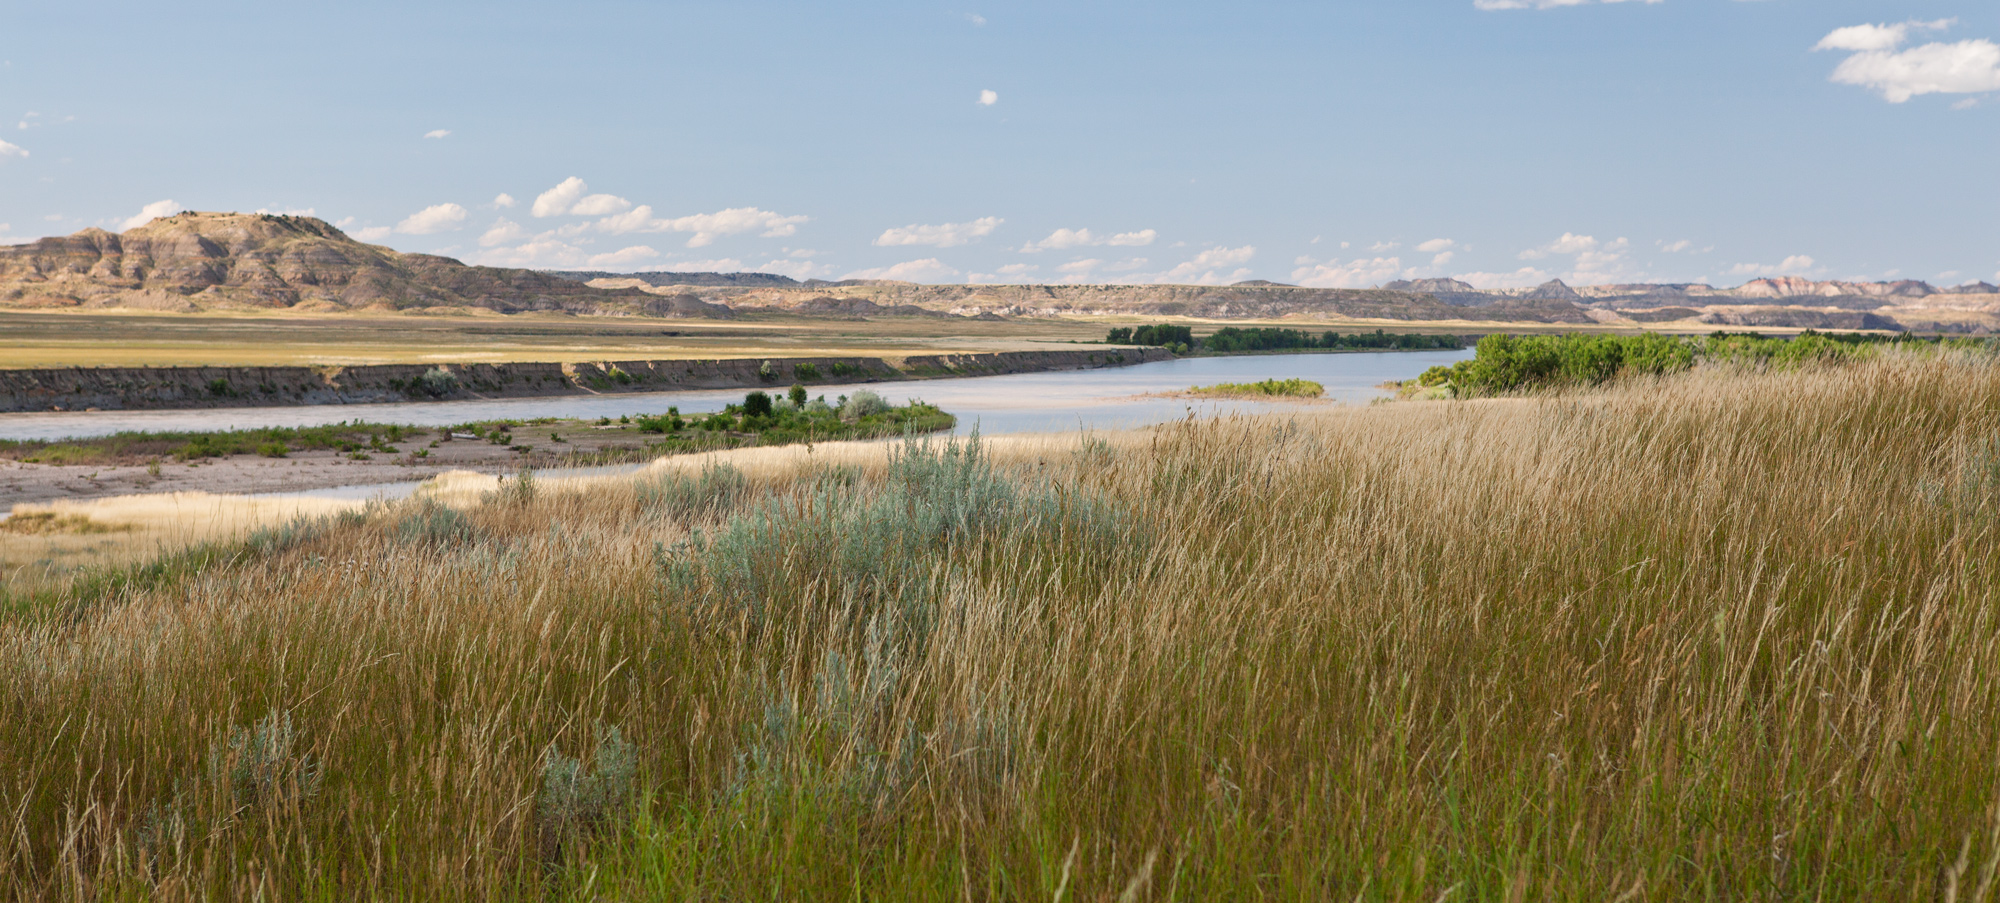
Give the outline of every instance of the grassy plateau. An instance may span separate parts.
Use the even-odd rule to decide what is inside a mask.
[[[1983,351],[1882,352],[1780,368],[1730,359],[1547,393],[1205,421],[1085,438],[748,450],[568,489],[517,476],[478,497],[415,499],[262,530],[7,601],[0,624],[0,891],[18,899],[1551,900],[1985,900],[1995,893],[2000,834],[2000,367]]]

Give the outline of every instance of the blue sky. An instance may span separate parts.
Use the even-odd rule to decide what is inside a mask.
[[[371,241],[489,264],[592,269],[759,269],[801,276],[963,281],[1226,282],[1251,278],[1343,287],[1450,274],[1487,287],[1541,282],[1700,281],[1732,285],[1763,275],[1957,282],[2000,279],[2000,11],[1992,0],[1382,0],[1299,3],[511,3],[6,3],[0,40],[0,240],[16,242],[183,209],[311,212]]]

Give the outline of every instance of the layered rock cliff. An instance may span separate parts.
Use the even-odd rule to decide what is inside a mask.
[[[356,241],[331,224],[309,217],[193,212],[164,217],[117,235],[97,228],[0,249],[0,305],[15,307],[118,307],[181,311],[221,308],[293,308],[309,310],[395,309],[462,306],[504,311],[559,310],[581,313],[617,312],[675,316],[710,316],[729,313],[686,297],[665,297],[630,289],[598,289],[538,271],[471,266],[440,256],[404,253]]]

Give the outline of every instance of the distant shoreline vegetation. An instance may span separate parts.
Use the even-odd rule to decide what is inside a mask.
[[[568,463],[610,463],[663,455],[751,446],[897,437],[908,434],[947,431],[956,426],[956,416],[916,399],[901,407],[889,404],[873,391],[863,389],[828,402],[823,395],[809,400],[804,385],[796,385],[776,396],[757,389],[720,412],[683,416],[676,407],[656,416],[624,417],[614,426],[608,418],[597,418],[597,428],[636,428],[636,433],[660,436],[637,447],[599,452],[594,456],[570,454]],[[297,451],[331,451],[367,461],[369,454],[402,454],[399,445],[430,436],[467,438],[527,451],[515,444],[514,431],[529,426],[585,426],[587,422],[562,417],[481,421],[432,428],[355,421],[321,426],[212,431],[123,432],[108,436],[46,440],[0,440],[0,459],[32,464],[107,466],[196,461],[251,454],[282,459]]]
[[[1325,394],[1325,387],[1320,383],[1299,378],[1267,379],[1252,383],[1225,383],[1188,389],[1189,394],[1222,397],[1273,397],[1318,398]]]
[[[804,386],[795,384],[789,391],[775,397],[760,390],[748,392],[743,403],[729,405],[721,412],[684,418],[675,407],[656,417],[638,417],[635,421],[641,432],[664,434],[665,440],[649,447],[673,451],[682,444],[694,451],[716,447],[715,436],[733,436],[737,441],[721,447],[883,438],[946,431],[956,426],[956,417],[918,399],[901,406],[892,406],[873,391],[862,389],[829,403],[823,395],[809,400]]]
[[[1105,344],[1163,347],[1176,354],[1205,353],[1227,354],[1265,351],[1418,350],[1459,350],[1466,346],[1458,336],[1419,333],[1391,334],[1379,329],[1371,333],[1341,333],[1330,330],[1314,333],[1294,329],[1271,327],[1244,328],[1224,327],[1207,336],[1196,337],[1187,325],[1155,324],[1137,327],[1122,327],[1109,329]]]
[[[1434,366],[1415,380],[1416,385],[1462,398],[1543,389],[1602,385],[1628,376],[1654,376],[1680,372],[1708,363],[1782,369],[1866,359],[1889,349],[1917,351],[1951,349],[1995,353],[2000,347],[1994,340],[1961,338],[1927,339],[1905,335],[1825,334],[1809,330],[1790,339],[1767,337],[1753,333],[1718,332],[1704,337],[1671,336],[1651,333],[1636,335],[1489,335],[1478,341],[1474,358],[1448,366]]]

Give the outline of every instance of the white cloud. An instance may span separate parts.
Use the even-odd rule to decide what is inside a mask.
[[[503,217],[496,221],[477,241],[483,247],[493,247],[520,241],[528,238],[528,232],[520,225]]]
[[[1828,80],[1875,90],[1892,103],[1903,103],[1918,95],[1935,93],[1968,94],[2000,91],[2000,45],[1981,39],[1946,43],[1934,42],[1898,51],[1913,30],[1938,31],[1951,27],[1956,20],[1945,19],[1927,22],[1914,20],[1895,24],[1866,24],[1836,29],[1820,41],[1813,49],[1850,51],[1851,55],[1837,66]],[[1953,108],[1962,110],[1967,102],[1962,101]]]
[[[1453,277],[1482,289],[1515,288],[1536,286],[1548,282],[1552,277],[1552,273],[1533,267],[1525,267],[1508,273],[1476,272],[1458,274]]]
[[[1248,279],[1251,271],[1240,266],[1254,257],[1256,250],[1253,245],[1237,248],[1213,248],[1200,252],[1196,257],[1154,277],[1153,282],[1176,284],[1224,284]]]
[[[1322,264],[1299,266],[1292,271],[1292,281],[1303,286],[1326,288],[1356,288],[1372,286],[1398,277],[1403,271],[1401,260],[1395,257],[1360,258],[1345,264],[1337,260]]]
[[[583,216],[601,216],[623,212],[632,208],[632,203],[623,198],[607,194],[594,194],[579,199],[567,212],[572,215]]]
[[[315,208],[307,207],[305,208],[284,208],[280,209],[258,208],[254,212],[261,215],[306,216],[316,216]]]
[[[1399,242],[1377,242],[1366,249],[1372,253],[1379,254],[1397,249],[1401,246]],[[1342,247],[1346,248],[1346,243],[1342,243]]]
[[[120,223],[117,231],[123,232],[146,224],[157,218],[173,215],[183,209],[179,203],[170,199],[166,199],[150,203],[141,208],[140,212]]]
[[[989,106],[996,104],[998,99],[998,95],[996,91],[988,89],[981,90],[977,101],[980,105]]]
[[[1519,258],[1525,260],[1539,260],[1554,256],[1574,256],[1573,269],[1559,277],[1573,284],[1596,284],[1634,281],[1640,276],[1631,269],[1627,256],[1630,249],[1630,241],[1623,237],[1606,243],[1588,235],[1580,235],[1566,232],[1561,237],[1547,245],[1521,252]]]
[[[534,268],[575,267],[583,265],[589,255],[584,250],[545,235],[520,245],[492,249],[469,258],[467,262],[490,266]]]
[[[1586,5],[1594,0],[1474,0],[1475,8],[1487,11],[1526,9],[1535,9],[1539,10]],[[1597,2],[1612,3],[1629,2],[1629,0],[1597,0]],[[1649,5],[1663,2],[1663,0],[1637,0]]]
[[[743,261],[735,258],[718,258],[701,260],[681,261],[645,268],[647,271],[666,272],[738,272],[744,269]]]
[[[975,239],[991,234],[1004,220],[1000,218],[988,216],[964,223],[948,223],[936,225],[913,225],[887,229],[872,242],[877,246],[903,246],[920,245],[940,247],[952,247],[966,244]]]
[[[495,209],[511,208],[517,205],[517,200],[507,193],[501,193],[495,197],[491,205]]]
[[[1089,228],[1074,230],[1059,227],[1045,239],[1025,245],[1019,250],[1030,253],[1046,250],[1065,250],[1077,247],[1100,246],[1138,247],[1152,244],[1157,238],[1157,230],[1149,229],[1131,232],[1118,233],[1108,236],[1094,235]]]
[[[786,237],[797,233],[797,225],[807,221],[808,217],[801,215],[786,216],[752,207],[724,209],[715,213],[690,215],[665,221],[667,231],[695,233],[686,244],[690,247],[699,247],[709,244],[719,235],[728,235],[760,230],[760,237]]]
[[[13,158],[25,158],[30,156],[29,152],[23,148],[19,146],[0,139],[0,159]]]
[[[437,129],[425,133],[424,138],[429,139],[442,139],[448,137],[453,133],[449,130],[443,129]]]
[[[982,26],[986,25],[988,20],[980,14],[974,13],[965,13],[967,20],[976,26]]]
[[[845,274],[844,279],[871,279],[922,282],[940,282],[959,275],[959,271],[934,258],[926,258],[901,263],[886,267],[859,270]]]
[[[1810,275],[1814,272],[1815,260],[1809,255],[1794,255],[1786,258],[1774,266],[1761,264],[1747,263],[1735,265],[1729,271],[1731,275],[1755,277],[1798,276]]]
[[[356,240],[366,243],[378,243],[389,237],[394,231],[388,226],[377,226],[356,230],[349,233]]]
[[[814,264],[808,261],[795,259],[773,260],[769,261],[758,267],[757,271],[775,273],[802,280],[829,275],[833,269],[832,265],[822,264]]]
[[[1936,93],[1980,93],[2000,90],[2000,45],[1984,40],[1971,40],[1949,44],[1931,43],[1897,53],[1879,51],[1856,54],[1841,63],[1830,77],[1832,81],[1878,90],[1891,103],[1902,103],[1917,95]]]
[[[539,218],[564,215],[584,196],[587,186],[580,178],[571,176],[537,197],[531,208],[532,215]]]
[[[401,234],[420,235],[435,234],[458,229],[468,217],[467,209],[455,203],[444,203],[427,207],[409,216],[396,225],[394,231]]]
[[[638,232],[691,232],[695,234],[687,241],[687,247],[702,247],[710,244],[719,236],[758,231],[761,237],[786,237],[796,233],[798,224],[808,221],[808,217],[801,215],[788,216],[752,207],[731,208],[707,214],[698,214],[670,219],[656,218],[650,205],[640,205],[626,213],[605,217],[588,227],[596,231],[614,234]]]
[[[1862,52],[1893,49],[1903,43],[1912,29],[1939,31],[1947,29],[1956,23],[1953,18],[1926,22],[1913,20],[1895,24],[1865,24],[1835,29],[1814,46],[1814,50],[1839,50]]]
[[[660,253],[649,246],[633,245],[614,252],[597,254],[588,258],[587,263],[593,267],[609,267],[628,266],[640,261],[658,257]]]
[[[1416,245],[1416,250],[1434,255],[1430,264],[1433,268],[1446,266],[1456,255],[1455,248],[1459,246],[1456,241],[1439,237]]]

